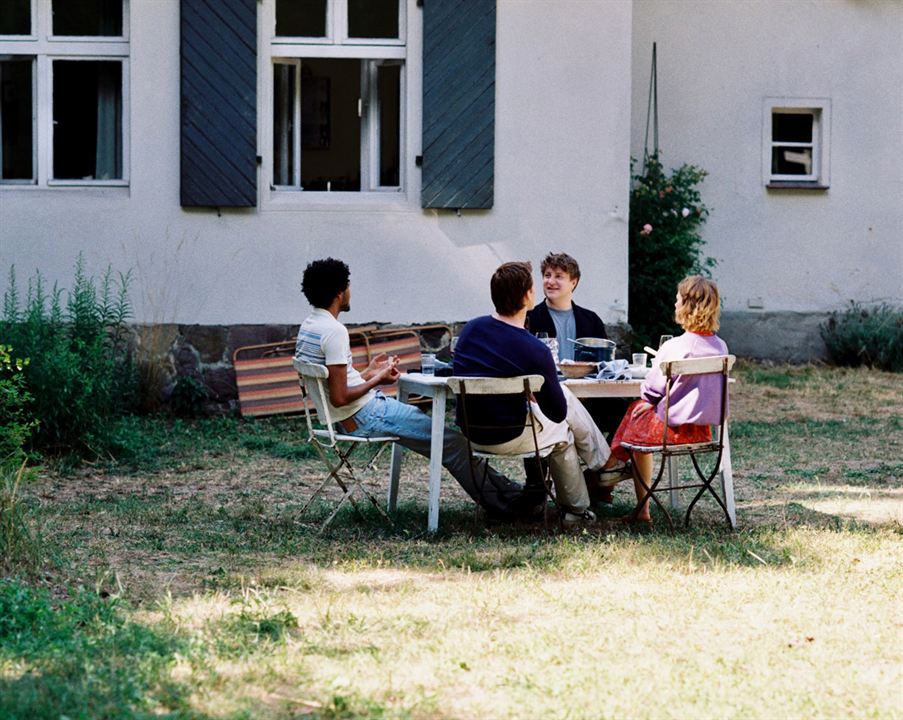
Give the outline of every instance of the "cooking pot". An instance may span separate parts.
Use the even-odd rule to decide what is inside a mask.
[[[616,343],[608,339],[589,337],[583,337],[573,341],[575,345],[574,358],[577,361],[606,362],[613,360],[616,347]]]

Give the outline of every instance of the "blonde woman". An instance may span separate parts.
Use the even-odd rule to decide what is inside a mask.
[[[714,333],[719,328],[720,312],[720,295],[715,282],[695,274],[682,280],[678,287],[675,304],[675,320],[686,332],[662,344],[655,362],[728,354],[727,344]],[[711,425],[720,422],[721,390],[720,378],[712,376],[678,376],[671,379],[668,443],[688,443],[705,442],[711,439]],[[622,442],[650,445],[660,444],[664,430],[664,399],[666,388],[666,379],[657,364],[646,377],[641,388],[641,398],[630,405],[612,441],[610,467],[629,459],[630,453],[621,446]],[[652,477],[653,462],[652,453],[633,453],[638,473],[649,486]],[[651,524],[648,500],[628,517],[637,522]],[[635,481],[635,490],[638,500],[645,492],[641,484]]]

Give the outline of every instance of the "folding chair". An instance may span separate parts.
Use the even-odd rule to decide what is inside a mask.
[[[534,415],[531,399],[532,393],[539,391],[545,379],[540,375],[526,375],[507,378],[477,377],[448,377],[448,386],[456,396],[461,408],[462,431],[468,442],[468,449],[472,457],[488,459],[499,457],[519,458],[525,460],[534,459],[539,469],[546,495],[558,506],[551,480],[549,464],[541,461],[551,454],[555,447],[555,443],[544,446],[540,446],[539,435],[541,425]],[[474,412],[468,405],[469,397],[489,395],[522,395],[525,407],[525,420],[517,425],[504,425],[480,423],[472,421]],[[503,452],[495,451],[484,446],[475,446],[471,440],[471,435],[474,430],[519,429],[523,431],[527,428],[531,430],[533,449],[525,452]],[[486,478],[485,469],[482,481],[478,483],[473,475],[474,470],[472,462],[470,466],[474,487],[481,488],[485,485]],[[544,511],[544,520],[548,521],[548,506]]]
[[[375,449],[364,467],[365,471],[372,470],[385,447],[397,441],[399,437],[388,435],[365,438],[336,432],[328,404],[323,401],[328,396],[326,386],[328,371],[324,365],[303,362],[295,358],[293,364],[298,373],[302,394],[311,401],[303,404],[310,440],[329,472],[299,512],[301,517],[332,479],[344,493],[330,515],[323,523],[319,531],[321,534],[334,518],[345,501],[349,500],[357,512],[361,514],[353,495],[355,491],[361,491],[391,525],[391,520],[371,493],[361,484],[350,461],[352,455],[358,447],[369,446]],[[324,425],[323,429],[315,428],[310,407],[312,402],[319,418]],[[338,461],[333,463],[326,450],[334,451]]]
[[[665,408],[663,439],[660,445],[642,445],[626,442],[622,443],[622,447],[630,451],[633,475],[645,492],[642,498],[638,500],[636,512],[650,497],[665,514],[670,528],[675,528],[670,513],[656,496],[657,492],[673,492],[680,489],[699,488],[686,510],[684,525],[688,527],[692,510],[701,497],[707,492],[713,496],[724,513],[730,528],[735,529],[735,513],[732,476],[723,469],[722,463],[725,451],[728,409],[728,398],[729,376],[736,358],[732,355],[724,355],[662,362],[660,368],[666,379]],[[675,444],[668,443],[668,418],[670,409],[672,377],[688,376],[719,375],[721,379],[720,388],[721,396],[719,424],[711,442]],[[659,488],[666,467],[671,466],[671,459],[689,455],[698,481],[687,484],[673,484],[676,478],[670,478],[669,487]],[[634,453],[661,453],[662,461],[659,470],[651,485],[647,485],[639,474]],[[712,470],[706,473],[702,468],[697,457],[704,454],[717,454]],[[711,485],[718,474],[721,474],[722,498]]]

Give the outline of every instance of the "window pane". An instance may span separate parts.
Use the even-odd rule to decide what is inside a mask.
[[[276,0],[276,36],[326,37],[327,0]]]
[[[31,0],[0,0],[0,35],[31,35],[31,23],[30,6]]]
[[[2,179],[33,179],[33,108],[32,73],[33,63],[31,57],[0,62],[0,128],[2,132],[0,139],[0,158],[2,158]]]
[[[58,179],[122,179],[122,64],[117,61],[54,61],[53,66],[53,147],[54,157],[53,178]]]
[[[118,37],[123,35],[123,13],[122,0],[52,0],[53,34],[57,36],[109,36]]]
[[[812,148],[790,147],[775,146],[772,150],[772,173],[779,175],[812,175],[812,161],[813,153]]]
[[[348,36],[356,38],[399,38],[399,17],[398,0],[348,0]]]
[[[774,142],[796,142],[811,143],[813,139],[813,115],[809,113],[785,113],[775,112],[772,116],[772,136]]]
[[[384,186],[400,186],[400,154],[399,150],[400,130],[400,66],[379,66],[378,71],[379,122],[379,185]]]
[[[296,70],[295,65],[275,64],[274,71],[274,185],[289,185],[294,183],[294,121]]]
[[[304,190],[360,191],[360,120],[358,108],[361,95],[361,64],[360,60],[306,59],[302,61],[301,90],[301,136],[302,142],[301,183]]]

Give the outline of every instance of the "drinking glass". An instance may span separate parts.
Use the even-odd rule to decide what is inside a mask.
[[[435,375],[435,369],[436,355],[432,353],[422,353],[421,370],[422,374],[427,375]]]
[[[661,348],[664,343],[672,339],[673,339],[674,335],[664,334],[660,336],[660,339],[658,347]]]

